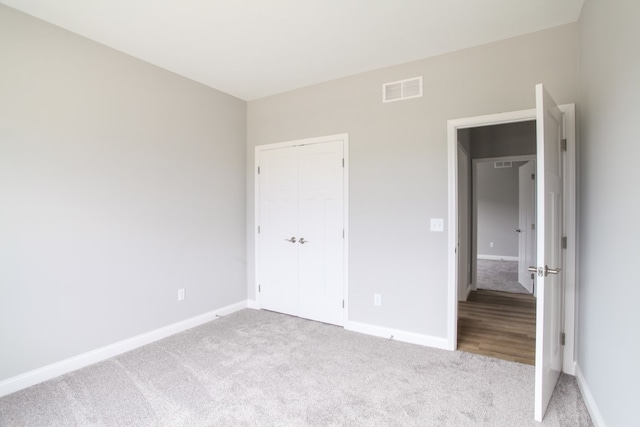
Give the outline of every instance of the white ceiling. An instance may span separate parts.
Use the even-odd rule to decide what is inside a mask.
[[[536,31],[576,21],[585,0],[0,0],[4,4],[171,71],[246,100],[251,100],[321,82]]]

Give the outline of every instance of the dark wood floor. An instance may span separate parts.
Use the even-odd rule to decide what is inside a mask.
[[[535,298],[531,295],[482,290],[471,292],[467,301],[459,302],[458,319],[458,350],[476,353],[507,360],[535,365],[536,302]]]

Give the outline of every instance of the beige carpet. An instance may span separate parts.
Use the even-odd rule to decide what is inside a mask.
[[[462,352],[448,352],[349,332],[337,327],[279,314],[247,309],[125,354],[13,394],[0,399],[0,426],[340,426],[476,426],[534,426],[533,415],[534,369],[530,366]],[[583,426],[592,425],[574,378],[562,375],[543,425],[562,426]]]

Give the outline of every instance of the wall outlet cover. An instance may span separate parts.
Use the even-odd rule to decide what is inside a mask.
[[[442,232],[444,231],[444,219],[442,218],[431,218],[430,223],[430,229],[431,231]]]

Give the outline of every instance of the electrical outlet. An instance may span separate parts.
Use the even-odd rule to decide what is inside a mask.
[[[442,218],[431,218],[430,221],[430,230],[432,231],[439,232],[443,232],[444,230],[444,219]]]
[[[490,242],[490,246],[489,244],[490,248],[492,248],[494,247],[494,242]]]
[[[178,289],[178,301],[183,301],[185,298],[185,290],[183,287],[182,289]]]
[[[381,294],[374,294],[374,305],[377,306],[381,306]]]

